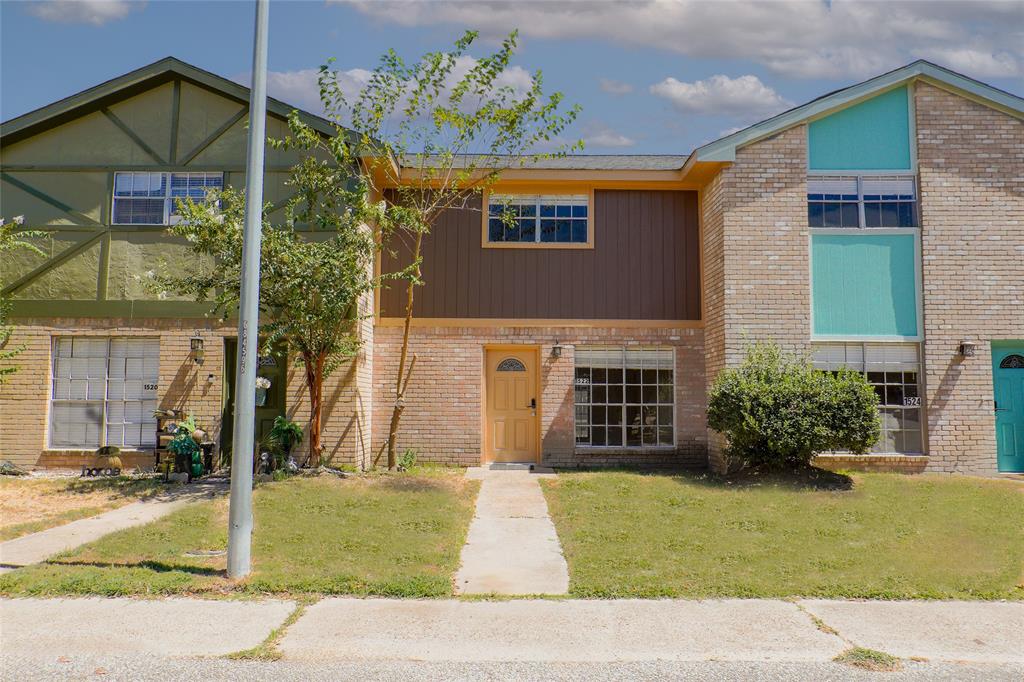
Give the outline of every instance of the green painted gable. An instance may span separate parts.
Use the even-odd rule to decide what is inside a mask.
[[[883,337],[913,337],[918,335],[916,271],[916,236],[912,234],[813,234],[812,239],[812,283],[813,333],[817,336]]]
[[[809,168],[813,171],[908,170],[912,169],[909,117],[909,95],[907,86],[899,87],[810,123],[808,137]]]

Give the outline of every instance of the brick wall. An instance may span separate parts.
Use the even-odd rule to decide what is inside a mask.
[[[789,351],[806,352],[809,346],[810,328],[809,244],[806,201],[806,127],[801,125],[736,151],[736,161],[722,170],[702,191],[704,273],[707,346],[707,379],[709,386],[722,367],[735,365],[742,359],[745,346],[751,341],[772,339]],[[718,433],[709,432],[709,455],[711,467],[722,471],[726,466],[723,456],[724,440]]]
[[[540,418],[542,463],[555,466],[650,465],[704,466],[706,462],[706,436],[703,332],[698,329],[643,329],[488,327],[413,327],[411,351],[419,356],[406,398],[406,406],[399,432],[399,449],[416,448],[420,460],[473,467],[481,463],[482,447],[485,345],[492,344],[540,345],[541,375]],[[676,347],[676,453],[616,453],[595,450],[588,452],[575,450],[573,400],[574,345],[624,345],[632,344]],[[385,442],[390,420],[401,341],[401,327],[380,326],[375,330],[373,442],[377,450]],[[556,341],[568,346],[556,360],[550,352]]]
[[[92,451],[48,450],[48,430],[52,336],[155,336],[160,337],[159,408],[178,409],[194,414],[198,422],[217,440],[220,434],[223,388],[221,368],[223,364],[223,337],[234,332],[207,320],[136,320],[64,318],[60,319],[19,319],[10,345],[26,345],[26,350],[15,359],[19,369],[0,390],[0,456],[23,466],[75,468],[92,461]],[[204,339],[205,360],[201,366],[195,364],[190,353],[190,340],[194,335]],[[135,466],[148,458],[125,453],[125,465]],[[206,380],[209,374],[215,375],[212,383]]]
[[[0,390],[0,457],[23,466],[76,469],[92,460],[92,451],[52,450],[47,448],[52,337],[64,335],[89,336],[156,336],[160,337],[159,407],[190,412],[218,443],[221,434],[225,371],[234,373],[234,367],[224,368],[224,339],[236,335],[236,327],[207,320],[178,320],[160,319],[136,320],[71,318],[63,319],[18,319],[10,347],[27,346],[15,361],[19,369]],[[365,465],[369,455],[369,398],[372,388],[372,322],[368,317],[360,324],[368,343],[355,361],[341,365],[325,384],[323,439],[326,459],[336,464]],[[308,428],[309,404],[303,369],[289,361],[287,388],[286,415]],[[202,366],[193,363],[189,340],[196,335],[204,339],[205,358]],[[152,465],[153,457],[149,454],[124,452],[125,466]],[[301,458],[306,454],[307,439],[296,454]],[[372,299],[366,300],[364,312],[369,313]]]
[[[1024,338],[1024,125],[1020,120],[920,81],[915,88],[917,147],[921,194],[927,420],[931,470],[991,473],[996,470],[996,454],[990,341]],[[978,354],[964,360],[956,355],[961,340],[975,341]]]

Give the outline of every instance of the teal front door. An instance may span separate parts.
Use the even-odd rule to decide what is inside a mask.
[[[999,472],[1024,472],[1024,342],[993,342],[992,352],[997,450],[997,464]]]

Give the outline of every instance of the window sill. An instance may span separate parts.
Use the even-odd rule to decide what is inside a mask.
[[[600,446],[576,445],[575,450],[576,454],[581,455],[601,456],[608,455],[644,455],[655,454],[662,455],[675,453],[677,448],[673,445],[645,446]]]
[[[594,242],[484,242],[481,248],[490,249],[533,249],[540,250],[563,249],[569,250],[594,249]]]

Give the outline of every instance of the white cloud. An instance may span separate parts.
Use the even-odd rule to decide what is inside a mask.
[[[1008,52],[994,53],[990,51],[970,48],[936,48],[919,50],[915,53],[921,57],[941,64],[953,70],[974,75],[981,78],[1004,77],[1013,77],[1021,73],[1021,61]]]
[[[43,20],[61,23],[82,23],[100,26],[108,22],[123,19],[133,10],[141,9],[146,5],[145,1],[116,0],[44,0],[36,2],[29,3],[26,8],[29,13]]]
[[[312,68],[288,71],[268,71],[267,87],[270,95],[287,103],[315,113],[322,113],[323,109],[319,93],[319,69]],[[351,105],[372,75],[371,71],[359,68],[338,71],[338,82],[342,92]],[[521,96],[526,94],[532,86],[532,75],[525,69],[518,66],[511,66],[503,71],[496,80],[497,87],[510,87],[514,96]],[[457,58],[448,81],[448,87],[452,87],[477,64],[477,59],[465,55]],[[241,74],[234,80],[246,84],[251,82],[251,74]]]
[[[599,86],[602,91],[615,96],[622,96],[633,92],[635,88],[631,84],[613,79],[601,78],[599,82]]]
[[[542,2],[464,2],[449,0],[328,0],[352,5],[373,18],[405,26],[446,25],[477,28],[487,37],[501,36],[518,27],[524,36],[543,39],[594,38],[634,46],[651,47],[698,58],[751,59],[779,73],[801,78],[867,77],[909,62],[919,53],[945,51],[970,75],[1021,74],[1024,55],[1020,16],[1024,16],[1024,0],[1002,0],[963,2],[919,2],[908,0],[884,2],[801,0],[714,2],[707,0],[639,0],[632,2],[596,2],[561,0]],[[955,53],[967,44],[979,55],[969,56]]]
[[[723,75],[713,75],[707,79],[688,83],[670,77],[650,87],[650,93],[668,100],[679,112],[706,115],[728,116],[744,120],[760,119],[788,108],[791,104],[754,75],[746,75],[733,78]]]
[[[582,138],[586,149],[595,148],[623,148],[630,147],[635,145],[635,140],[612,129],[603,123],[594,121],[584,126],[582,130],[583,134]]]

